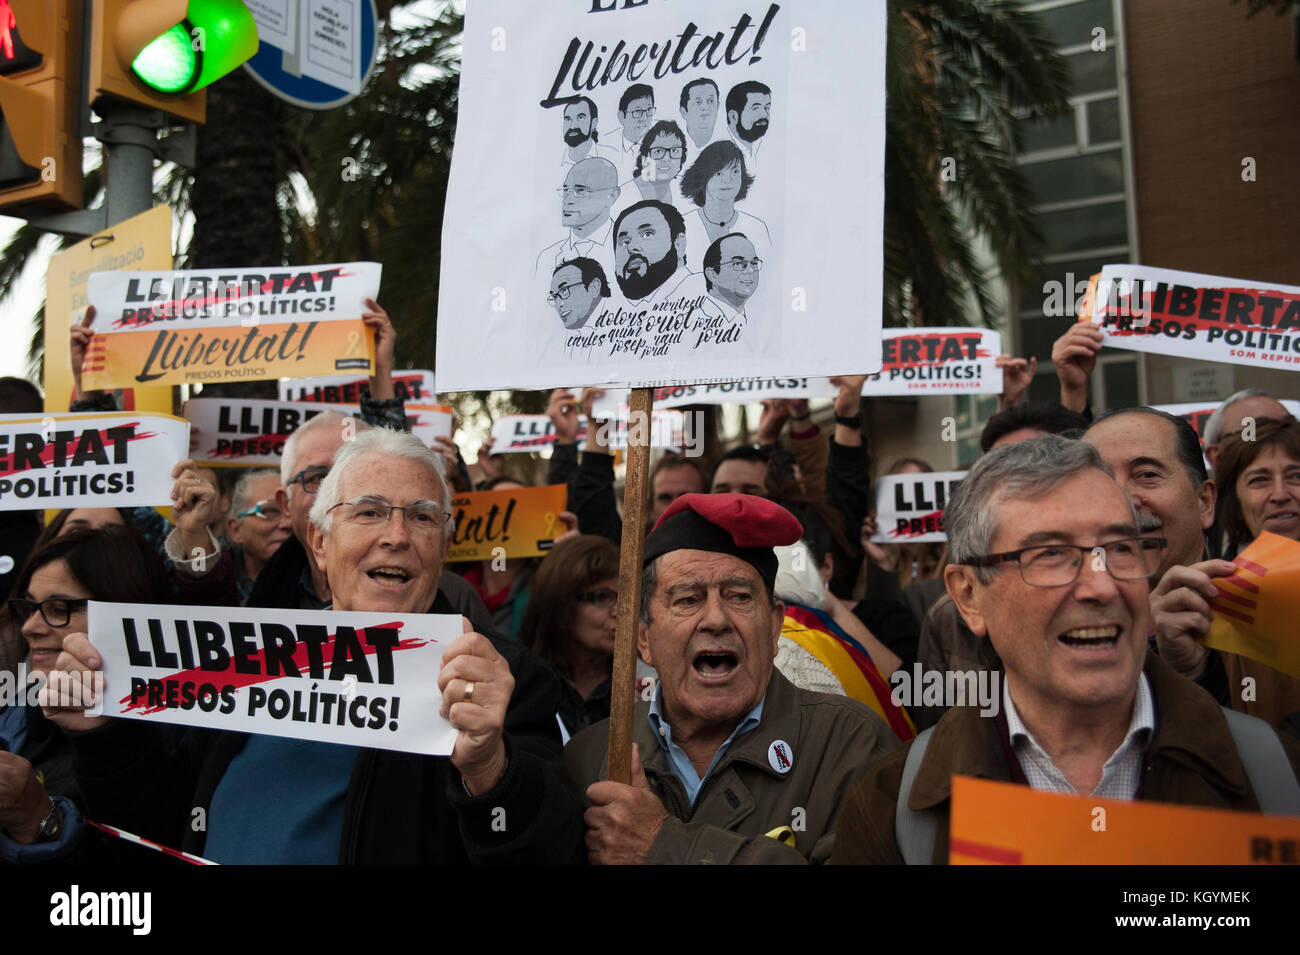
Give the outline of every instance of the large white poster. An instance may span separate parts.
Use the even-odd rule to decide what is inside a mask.
[[[587,0],[477,0],[467,8],[457,134],[444,225],[436,373],[442,390],[677,383],[694,380],[864,373],[881,369],[885,4],[824,0],[663,0],[634,4]]]

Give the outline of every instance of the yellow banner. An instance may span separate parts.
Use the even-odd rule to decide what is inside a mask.
[[[953,779],[949,860],[951,864],[983,865],[1101,864],[1226,865],[1295,863],[1300,832],[1300,818],[1041,792],[1026,786],[958,776]]]
[[[224,381],[274,380],[283,377],[302,377],[350,371],[368,375],[374,371],[373,337],[360,318],[353,320],[310,321],[244,326],[220,326],[195,330],[160,329],[95,335],[83,369],[83,386],[89,390],[150,384],[202,384]]]
[[[1300,619],[1300,543],[1268,532],[1264,532],[1232,562],[1240,568],[1230,576],[1212,579],[1220,594],[1209,602],[1215,616],[1205,642],[1210,647],[1247,657],[1300,679],[1300,638],[1295,623]]]
[[[87,304],[87,286],[90,273],[118,269],[170,269],[172,264],[170,206],[158,206],[108,229],[52,256],[47,269],[44,372],[45,410],[55,413],[67,411],[74,391],[69,349],[69,326],[81,319]],[[122,410],[152,411],[170,415],[174,411],[170,384],[158,382],[139,388],[139,382],[127,382],[122,397]],[[93,391],[97,386],[83,382],[84,387]]]
[[[467,493],[453,496],[454,533],[449,547],[448,562],[487,560],[500,557],[517,558],[541,556],[553,546],[554,539],[566,530],[559,518],[567,503],[567,488],[564,484],[539,487]]]

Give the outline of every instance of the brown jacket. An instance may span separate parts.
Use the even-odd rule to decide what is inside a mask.
[[[1175,673],[1154,654],[1148,653],[1145,669],[1155,702],[1156,727],[1147,751],[1139,799],[1146,801],[1246,811],[1260,810],[1220,707],[1210,696],[1186,678]],[[936,725],[907,802],[914,811],[937,809],[941,812],[936,834],[933,863],[946,865],[948,854],[951,777],[958,774],[1008,782],[1012,777],[995,719],[980,717],[977,707],[953,707]],[[882,760],[848,795],[841,813],[832,864],[902,864],[895,833],[896,804],[909,743]],[[1300,766],[1300,747],[1283,735],[1281,741],[1295,772]]]
[[[826,861],[833,847],[835,820],[844,795],[878,759],[898,745],[895,735],[878,715],[851,699],[799,690],[774,670],[767,690],[760,725],[735,740],[700,789],[694,808],[648,723],[649,703],[638,701],[633,723],[633,739],[638,745],[648,783],[670,814],[650,851],[649,864],[797,864]],[[578,733],[564,749],[565,762],[580,791],[607,776],[608,720]],[[769,763],[770,746],[777,740],[785,741],[792,756],[792,767],[783,775]],[[782,827],[790,827],[794,840],[793,848],[766,835]]]

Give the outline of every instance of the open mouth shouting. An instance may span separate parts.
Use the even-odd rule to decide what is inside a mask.
[[[384,589],[400,590],[412,580],[413,575],[408,571],[400,567],[384,565],[370,570],[366,572],[367,577]]]
[[[732,676],[738,669],[739,661],[737,654],[731,650],[723,648],[705,648],[696,653],[692,662],[692,668],[697,677],[704,682],[723,682]]]

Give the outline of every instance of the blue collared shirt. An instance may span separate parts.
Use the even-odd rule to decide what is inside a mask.
[[[648,718],[652,731],[666,755],[674,773],[682,783],[692,807],[703,785],[720,762],[734,740],[757,727],[761,720],[765,696],[739,723],[724,743],[719,747],[703,777],[698,775],[689,757],[672,739],[672,731],[662,713],[662,683],[657,686],[650,707]]]

